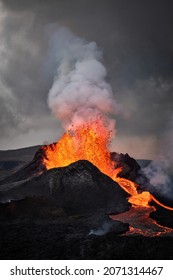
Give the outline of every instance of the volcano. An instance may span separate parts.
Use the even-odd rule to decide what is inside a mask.
[[[132,237],[149,238],[167,238],[168,241],[173,235],[173,225],[171,222],[173,215],[173,201],[167,201],[165,197],[155,196],[147,190],[148,179],[143,176],[143,181],[146,185],[138,185],[138,179],[141,175],[139,163],[127,154],[124,155],[109,151],[109,146],[111,134],[107,129],[103,118],[100,117],[96,119],[76,127],[71,127],[61,138],[58,142],[40,147],[35,154],[34,158],[28,163],[21,165],[21,160],[19,166],[11,175],[7,176],[0,181],[0,210],[1,208],[0,220],[2,228],[2,232],[5,232],[4,222],[14,235],[18,229],[16,223],[21,225],[24,218],[27,222],[27,226],[32,228],[30,221],[34,219],[42,228],[43,222],[52,228],[52,222],[62,229],[57,236],[66,236],[66,226],[70,228],[70,243],[77,239],[77,235],[83,240],[97,240],[97,235],[105,240],[105,235],[108,239],[118,236],[130,241]],[[59,258],[69,258],[69,253],[64,257],[64,252]],[[86,258],[89,256],[86,252],[82,258]],[[9,256],[14,257],[8,250]],[[7,233],[8,238],[12,238]],[[116,254],[115,258],[119,258]],[[3,250],[2,255],[4,259]]]

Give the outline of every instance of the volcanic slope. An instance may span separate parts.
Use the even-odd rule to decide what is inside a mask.
[[[66,211],[71,212],[81,213],[85,212],[102,211],[105,213],[113,212],[117,213],[125,211],[129,208],[129,204],[127,200],[128,195],[125,191],[121,189],[119,185],[110,178],[99,171],[98,168],[87,161],[78,161],[66,167],[53,169],[46,171],[39,175],[30,177],[26,179],[17,182],[9,183],[0,186],[0,201],[4,203],[13,200],[19,200],[28,197],[39,197],[43,196],[52,197],[56,200],[56,203]]]

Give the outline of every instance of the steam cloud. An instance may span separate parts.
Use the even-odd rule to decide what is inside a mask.
[[[101,236],[106,234],[111,230],[112,224],[113,223],[108,222],[104,222],[99,228],[95,229],[91,229],[89,233],[89,235],[96,235]]]
[[[62,124],[65,129],[69,128],[71,124],[77,125],[92,118],[96,117],[99,113],[106,114],[116,114],[120,111],[120,107],[113,96],[112,89],[105,79],[107,74],[106,70],[101,61],[102,57],[102,53],[98,48],[95,42],[88,42],[83,39],[78,37],[71,33],[69,29],[60,27],[53,35],[50,41],[50,53],[54,57],[57,69],[53,84],[49,92],[48,101],[49,106],[56,117],[61,120]],[[114,125],[115,121],[109,121],[110,128],[112,129]]]
[[[173,199],[173,197],[172,190],[173,190],[172,186],[172,182],[171,177],[168,172],[167,163],[166,165],[165,161],[155,161],[157,160],[153,161],[146,167],[142,169],[143,174],[149,179],[150,186],[149,189],[151,192],[151,189],[163,196],[170,199]]]
[[[172,141],[173,137],[173,126],[172,128],[173,121],[173,117],[171,117],[169,122],[167,126],[167,133],[164,134],[161,140],[160,151],[159,151],[157,160],[151,161],[151,163],[146,167],[142,169],[142,173],[146,176],[149,181],[150,184],[149,189],[150,191],[150,188],[170,200],[172,200],[173,198],[173,177],[172,172],[173,158],[173,145]]]

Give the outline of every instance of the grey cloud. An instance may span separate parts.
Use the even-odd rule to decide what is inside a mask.
[[[52,85],[55,69],[54,61],[47,55],[49,39],[46,35],[47,25],[54,23],[70,28],[72,32],[88,41],[95,41],[103,51],[103,61],[108,73],[108,81],[111,85],[117,101],[123,104],[129,118],[125,119],[117,116],[117,129],[121,139],[133,136],[141,139],[141,150],[144,139],[160,138],[162,132],[166,135],[166,126],[173,108],[172,92],[173,78],[173,40],[172,33],[173,19],[172,15],[173,3],[167,0],[148,1],[142,0],[76,0],[72,1],[66,0],[30,0],[1,0],[4,6],[2,13],[6,15],[1,24],[0,41],[3,48],[3,58],[4,64],[0,64],[0,80],[4,93],[10,90],[12,97],[1,97],[1,130],[3,139],[15,129],[17,134],[24,133],[32,128],[44,130],[44,121],[34,125],[34,120],[51,118],[47,103],[47,95]],[[160,150],[160,140],[156,147]]]
[[[18,14],[11,12],[7,12],[1,21],[1,25],[0,36],[1,40],[0,53],[1,60],[0,71],[0,109],[1,117],[0,121],[1,135],[1,139],[7,136],[13,137],[19,133],[25,133],[34,127],[34,122],[36,118],[40,117],[44,118],[45,115],[49,113],[46,100],[47,94],[49,87],[49,83],[48,79],[46,80],[42,72],[43,62],[44,43],[42,46],[42,28],[35,26],[35,14],[25,12]],[[36,41],[39,40],[39,45]]]
[[[150,77],[149,79],[137,80],[134,86],[121,88],[120,94],[122,95],[122,101],[125,105],[125,108],[129,109],[131,115],[129,119],[129,123],[125,120],[121,120],[121,124],[118,126],[121,131],[121,127],[125,127],[124,133],[127,135],[133,133],[131,134],[135,134],[135,131],[142,136],[146,136],[146,134],[154,135],[160,137],[166,133],[167,129],[167,123],[169,122],[173,107],[173,82],[159,78]]]

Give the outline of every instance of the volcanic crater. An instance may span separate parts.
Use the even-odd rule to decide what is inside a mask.
[[[2,259],[90,259],[154,259],[173,258],[172,240],[173,236],[173,225],[172,221],[173,215],[173,201],[159,195],[157,197],[148,191],[148,179],[142,174],[144,185],[136,184],[141,176],[141,169],[139,163],[127,154],[111,153],[108,148],[110,133],[105,127],[102,118],[95,121],[78,127],[75,131],[67,131],[57,143],[38,147],[34,157],[29,163],[21,159],[21,149],[16,158],[19,164],[11,169],[6,174],[1,176],[0,187],[0,198],[1,250],[0,255]],[[168,246],[170,251],[166,254]],[[137,252],[136,247],[141,248]],[[6,152],[6,159],[6,163],[8,158]]]

